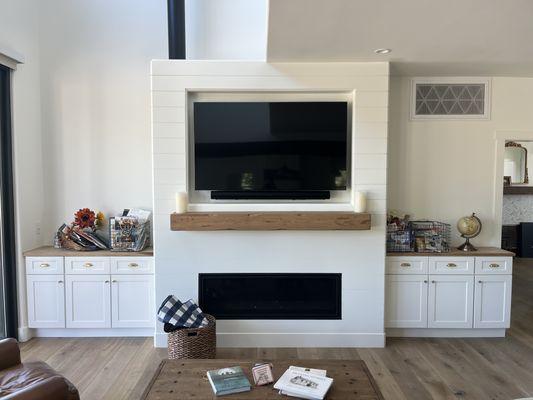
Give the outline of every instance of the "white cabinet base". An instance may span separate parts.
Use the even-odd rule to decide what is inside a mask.
[[[428,328],[419,329],[413,328],[387,328],[385,331],[387,337],[420,337],[443,338],[465,338],[488,337],[506,337],[506,329],[457,329],[435,328],[436,329]]]

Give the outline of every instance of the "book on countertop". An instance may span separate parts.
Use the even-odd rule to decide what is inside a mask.
[[[281,394],[311,400],[323,400],[334,380],[325,376],[326,371],[322,370],[315,370],[291,366],[279,379],[274,386],[274,388],[279,390]],[[311,371],[315,371],[318,373],[311,373]]]
[[[251,390],[251,386],[241,367],[237,366],[235,367],[223,368],[221,369],[208,371],[207,376],[215,395],[219,396],[243,392]]]

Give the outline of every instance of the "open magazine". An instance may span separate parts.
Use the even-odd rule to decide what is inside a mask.
[[[280,394],[312,400],[323,400],[333,382],[333,379],[326,377],[326,370],[309,369],[300,367],[291,366],[279,379],[274,386],[274,388],[279,390]]]

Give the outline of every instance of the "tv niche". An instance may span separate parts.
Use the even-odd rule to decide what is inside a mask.
[[[330,199],[330,191],[347,190],[348,136],[349,132],[348,101],[294,102],[193,102],[194,138],[194,189],[200,191],[211,191],[211,199]]]

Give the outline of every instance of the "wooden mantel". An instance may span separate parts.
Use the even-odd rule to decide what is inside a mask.
[[[204,231],[237,230],[266,231],[271,230],[371,230],[371,214],[367,213],[341,212],[191,212],[182,214],[174,213],[170,216],[171,231]]]

